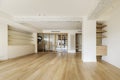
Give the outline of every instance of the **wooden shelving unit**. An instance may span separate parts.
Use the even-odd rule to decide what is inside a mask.
[[[108,32],[107,31],[103,29],[107,26],[102,23],[97,23],[96,30],[96,36],[97,42],[97,46],[101,46],[102,44],[102,39],[105,38],[107,37],[102,33]]]
[[[102,46],[102,42],[103,38],[107,38],[108,37],[103,34],[106,32],[107,32],[104,28],[108,26],[102,23],[98,23],[97,21],[96,32],[96,38],[97,42],[96,40],[97,46],[96,44],[97,48],[96,46],[96,51],[97,55],[96,53],[97,57],[97,60],[101,60],[102,56],[108,55],[107,54],[107,46],[103,45]]]

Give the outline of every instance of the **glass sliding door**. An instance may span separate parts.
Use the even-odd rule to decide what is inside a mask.
[[[38,33],[38,52],[67,52],[68,48],[68,37],[67,33]]]
[[[57,39],[56,37],[57,41],[57,45],[56,50],[59,52],[67,52],[68,45],[67,34],[63,33],[59,33],[61,34],[57,34]]]
[[[64,34],[64,49],[66,53],[68,50],[68,35],[66,34]]]
[[[67,34],[62,34],[62,50],[63,52],[67,52],[68,49],[66,48],[68,48],[67,37],[68,39]]]
[[[44,52],[48,52],[49,50],[49,35],[45,33],[44,34],[44,42],[45,46],[44,44],[45,47]]]
[[[38,52],[43,52],[44,50],[44,34],[40,33],[38,33]]]
[[[50,52],[55,52],[55,34],[51,33],[50,36]]]
[[[56,34],[56,50],[57,52],[61,52],[61,34]]]

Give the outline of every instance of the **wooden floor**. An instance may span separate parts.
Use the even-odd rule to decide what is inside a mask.
[[[72,55],[74,54],[66,54],[68,55],[61,54],[57,55],[59,54],[48,53],[50,54],[41,54],[31,55],[19,58],[6,61],[2,62],[0,62],[0,80],[120,80],[120,69],[117,68],[103,61],[95,63],[84,63],[81,61],[80,54]]]

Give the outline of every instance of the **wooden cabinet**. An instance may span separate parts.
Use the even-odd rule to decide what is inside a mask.
[[[96,49],[97,56],[106,56],[107,54],[107,46],[97,46]]]

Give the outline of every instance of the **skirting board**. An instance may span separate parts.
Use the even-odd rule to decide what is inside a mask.
[[[85,62],[97,62],[97,59],[91,59],[93,58],[89,59],[87,58],[86,60],[82,55],[82,61]]]

